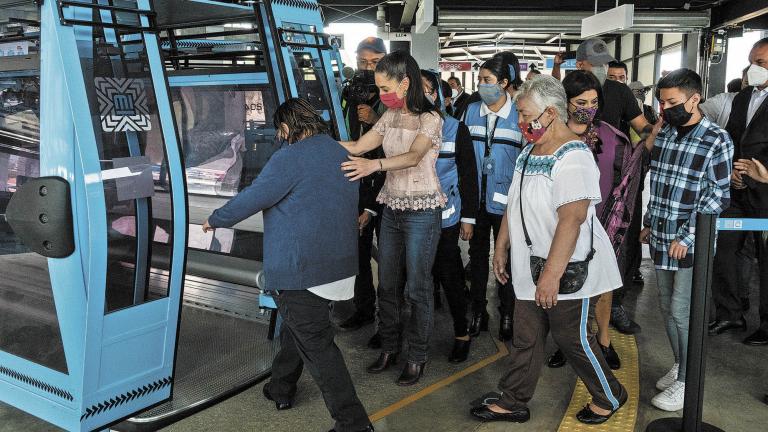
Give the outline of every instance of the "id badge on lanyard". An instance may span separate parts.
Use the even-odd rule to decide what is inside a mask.
[[[493,128],[491,130],[490,115],[492,114],[488,114],[486,118],[486,131],[487,131],[485,156],[483,160],[482,171],[485,176],[493,175],[495,171],[495,159],[491,155],[491,148],[494,139],[496,126],[496,122],[498,122],[498,117],[494,123]]]

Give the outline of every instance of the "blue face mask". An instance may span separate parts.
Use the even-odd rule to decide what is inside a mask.
[[[496,102],[502,97],[504,90],[497,84],[478,84],[478,92],[483,102],[487,105],[491,105]]]

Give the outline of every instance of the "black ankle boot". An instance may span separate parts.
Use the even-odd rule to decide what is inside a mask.
[[[469,328],[469,334],[472,338],[478,336],[481,331],[488,331],[488,326],[489,314],[484,311],[480,312],[473,312],[473,313]]]
[[[605,347],[598,343],[600,347],[606,362],[611,370],[618,370],[621,366],[621,362],[619,356],[610,343],[608,347]]]
[[[455,339],[452,351],[449,357],[449,362],[454,363],[459,363],[467,360],[470,348],[471,340],[467,340]]]
[[[559,348],[548,360],[547,364],[549,368],[559,368],[564,367],[567,361],[562,351]]]
[[[415,384],[419,381],[423,374],[424,370],[425,363],[420,363],[408,361],[396,383],[401,386],[410,386]]]
[[[377,360],[367,368],[368,373],[377,374],[383,372],[393,365],[397,364],[398,353],[390,353],[382,352]]]
[[[499,339],[501,341],[510,341],[513,337],[513,315],[510,313],[503,313],[500,318]]]

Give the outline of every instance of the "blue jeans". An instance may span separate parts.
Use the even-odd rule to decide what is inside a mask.
[[[403,336],[407,340],[409,348],[407,359],[413,362],[423,363],[427,361],[428,346],[433,324],[434,303],[432,270],[441,232],[441,209],[415,210],[395,210],[384,206],[382,217],[379,244],[379,330],[382,340],[383,352],[394,353],[400,352]],[[401,310],[407,301],[411,312],[407,323],[401,323]],[[403,293],[402,288],[404,279],[406,285]]]
[[[682,268],[676,271],[656,270],[660,307],[676,362],[679,366],[678,381],[685,383],[689,328],[691,295],[693,268]]]

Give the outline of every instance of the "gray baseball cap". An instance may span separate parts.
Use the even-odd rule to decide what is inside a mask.
[[[588,39],[581,43],[577,49],[576,56],[576,61],[586,61],[594,66],[598,66],[606,64],[610,62],[615,61],[614,57],[609,54],[607,45],[603,40],[594,38],[595,39]]]
[[[646,86],[640,81],[633,81],[628,85],[631,90],[646,90],[646,91],[652,88],[652,86]]]
[[[359,43],[356,52],[358,52],[364,49],[367,49],[376,53],[381,53],[386,54],[386,47],[384,42],[381,38],[373,37],[368,37]]]

